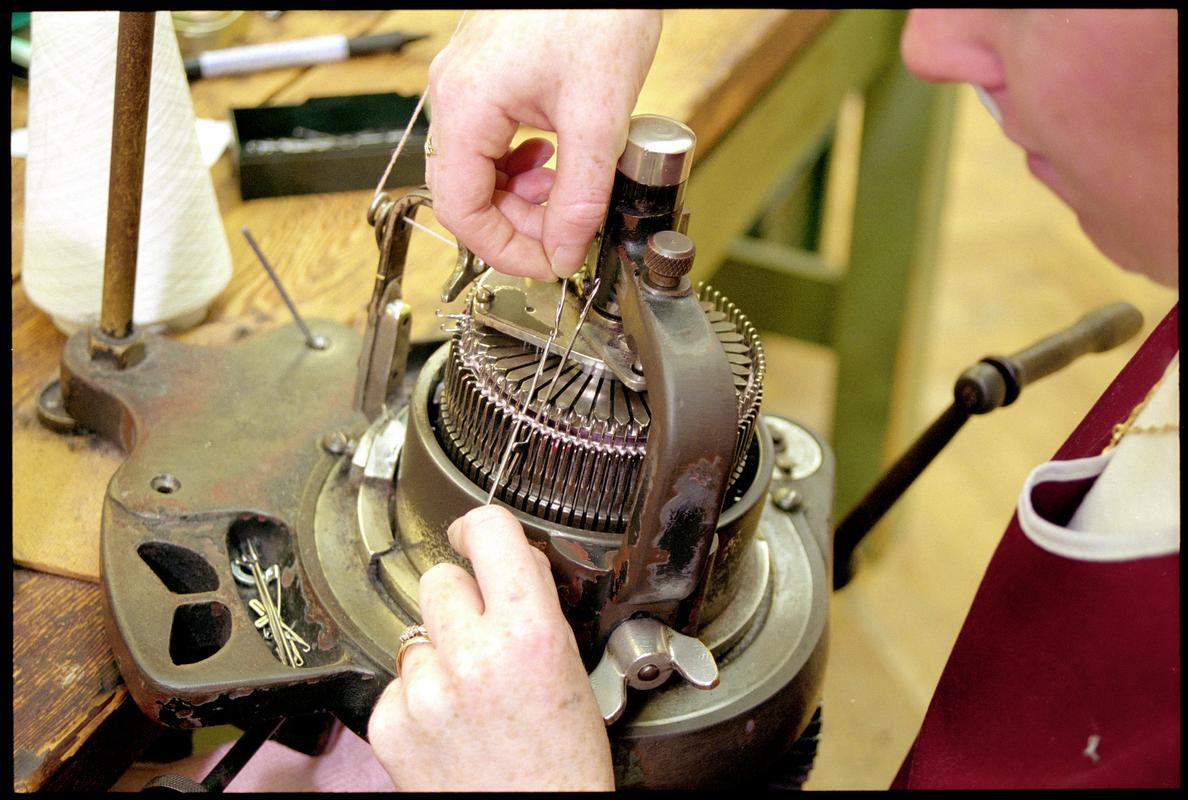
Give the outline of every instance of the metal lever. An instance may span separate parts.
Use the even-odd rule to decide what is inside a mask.
[[[367,214],[368,222],[374,226],[379,253],[376,281],[368,311],[368,321],[360,354],[355,391],[354,406],[370,420],[377,418],[388,406],[396,406],[406,364],[410,338],[411,310],[402,297],[402,284],[411,228],[404,220],[414,218],[417,207],[432,203],[427,190],[421,189],[410,192],[394,202],[384,193],[379,193],[373,200]]]
[[[623,542],[612,558],[611,600],[618,610],[604,609],[599,621],[606,631],[647,604],[648,613],[686,632],[695,626],[700,598],[698,592],[713,561],[709,559],[730,471],[738,423],[737,400],[731,367],[685,274],[680,275],[674,288],[656,288],[646,278],[656,270],[620,255],[618,301],[626,334],[634,339],[647,384],[650,419],[647,450],[630,500],[629,520]],[[686,255],[682,273],[692,266],[692,243],[679,233],[670,232]],[[648,260],[654,262],[655,250],[649,245]]]
[[[589,677],[600,711],[607,725],[614,723],[627,707],[627,687],[646,690],[654,688],[666,681],[674,670],[698,689],[712,689],[719,684],[719,672],[712,653],[700,640],[679,633],[655,619],[644,617],[626,621],[618,626],[609,639],[602,658]]]
[[[253,755],[279,730],[285,718],[279,718],[274,720],[268,720],[246,730],[230,749],[200,783],[181,775],[167,774],[154,777],[143,787],[142,791],[157,792],[222,792],[225,788],[243,768]]]
[[[933,460],[972,415],[983,414],[1013,403],[1025,386],[1064,367],[1080,356],[1092,352],[1104,352],[1125,342],[1141,330],[1143,319],[1137,308],[1127,302],[1118,302],[1086,314],[1070,327],[1049,336],[1010,356],[988,356],[962,373],[954,388],[954,401],[917,439],[837,526],[834,536],[834,590],[846,586],[854,573],[853,556],[862,539]]]
[[[414,219],[416,210],[422,206],[432,208],[432,199],[427,189],[423,187],[410,192],[393,202],[386,193],[377,194],[368,210],[367,219],[375,228],[380,257],[359,364],[354,405],[372,421],[386,409],[397,407],[410,345],[411,308],[402,298],[402,282],[412,226],[421,227]],[[462,290],[487,270],[487,265],[459,243],[456,267],[442,290],[442,301],[449,302],[457,298]]]
[[[454,301],[468,285],[481,276],[489,267],[472,252],[458,242],[458,257],[453,271],[444,285],[441,294],[441,300],[448,303]]]

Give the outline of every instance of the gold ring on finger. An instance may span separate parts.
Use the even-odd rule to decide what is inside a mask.
[[[401,634],[399,638],[400,646],[395,660],[396,674],[400,678],[402,661],[407,649],[416,644],[433,644],[428,631],[423,625],[418,624],[406,628]]]

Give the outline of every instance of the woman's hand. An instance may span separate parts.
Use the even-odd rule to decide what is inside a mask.
[[[632,111],[655,52],[662,22],[659,10],[479,11],[467,20],[430,66],[428,96],[431,109],[430,135],[436,154],[426,158],[426,176],[438,220],[482,260],[501,272],[547,280],[570,276],[581,267],[589,244],[606,214],[617,159],[622,153]],[[556,173],[543,166],[554,153],[550,142],[534,138],[509,151],[512,138],[521,124],[557,133]]]
[[[456,565],[440,563],[423,574],[420,585],[420,611],[433,642],[412,645],[406,650],[400,674],[384,691],[368,725],[371,747],[399,790],[609,790],[614,788],[609,741],[572,632],[563,615],[546,556],[529,544],[520,525],[507,510],[489,505],[473,510],[449,527],[450,544],[473,564],[475,577]]]

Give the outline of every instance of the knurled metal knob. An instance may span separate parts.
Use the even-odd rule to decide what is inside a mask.
[[[691,239],[683,234],[672,230],[657,232],[649,238],[644,260],[645,265],[649,273],[649,278],[656,286],[675,287],[682,277],[689,273],[692,268],[695,252],[695,247]]]

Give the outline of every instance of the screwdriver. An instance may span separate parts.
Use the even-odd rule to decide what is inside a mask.
[[[407,44],[427,38],[429,34],[412,34],[397,31],[386,33],[360,36],[351,38],[341,35],[329,35],[207,51],[183,60],[188,80],[215,77],[345,60],[353,56],[382,52],[398,52]]]

